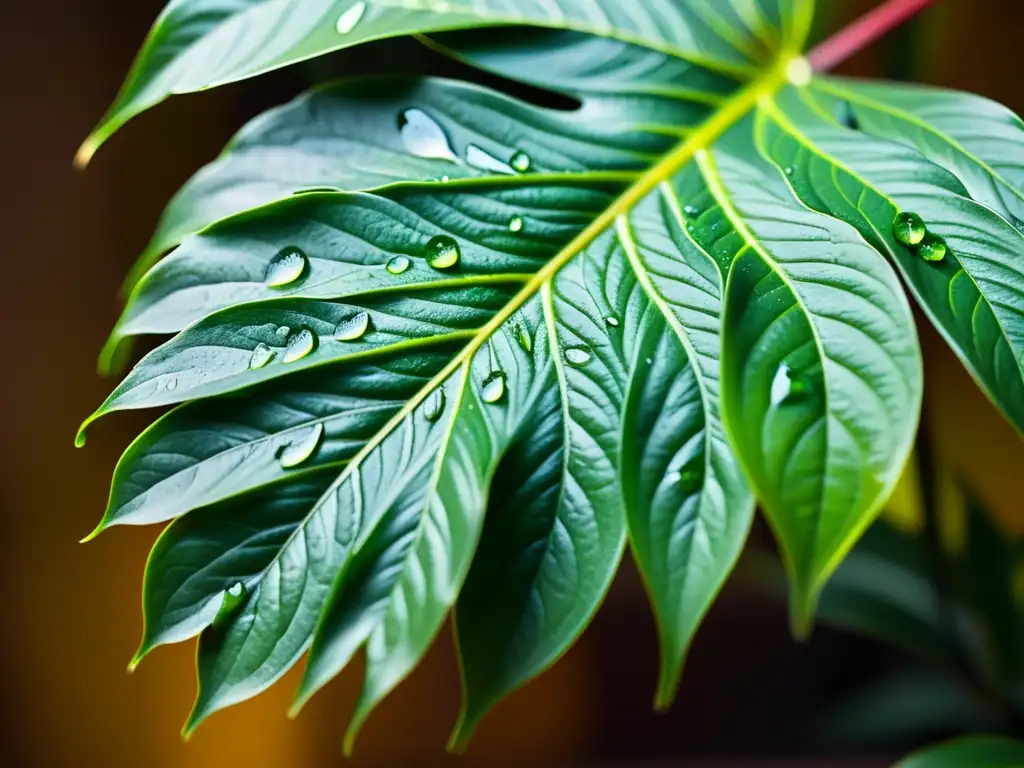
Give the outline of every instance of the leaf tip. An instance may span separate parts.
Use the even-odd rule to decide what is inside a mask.
[[[82,144],[77,151],[73,159],[73,166],[75,170],[82,171],[86,169],[99,147],[99,142],[94,135],[90,135]]]
[[[81,539],[79,541],[80,544],[88,544],[100,535],[106,529],[106,519],[103,519],[91,532]]]

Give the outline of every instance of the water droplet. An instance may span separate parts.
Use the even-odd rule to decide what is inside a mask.
[[[575,367],[579,367],[588,363],[592,358],[591,352],[584,346],[569,347],[565,351],[565,357],[568,362]]]
[[[445,235],[439,235],[431,238],[426,247],[428,264],[433,268],[440,270],[446,270],[454,268],[460,263],[461,253],[458,243],[452,237]]]
[[[433,391],[428,398],[424,407],[424,416],[427,421],[431,423],[437,422],[444,412],[446,405],[446,396],[443,387],[440,387]]]
[[[513,233],[517,233],[521,232],[524,228],[524,220],[518,216],[513,216],[509,221],[508,225],[509,231]]]
[[[500,402],[506,397],[506,374],[501,371],[494,371],[487,376],[483,382],[481,395],[484,402],[490,404],[495,404]]]
[[[324,434],[324,427],[322,423],[318,423],[306,430],[278,451],[278,461],[282,468],[294,468],[306,462],[312,456],[319,446]]]
[[[522,173],[526,173],[532,168],[532,160],[526,153],[520,150],[517,150],[510,160],[510,165],[515,172]]]
[[[419,109],[408,109],[401,113],[398,124],[402,141],[407,151],[411,154],[426,159],[442,159],[458,164],[458,158],[452,150],[445,132],[438,123],[425,112]]]
[[[922,259],[928,262],[935,263],[943,261],[947,253],[947,246],[945,242],[941,237],[928,233],[917,248],[917,255]]]
[[[177,378],[173,378],[168,381],[165,386],[166,391],[171,392],[175,390],[178,386],[178,382]]]
[[[280,339],[286,339],[290,335],[291,331],[290,327],[286,326],[281,326],[276,330],[276,334]]]
[[[688,217],[693,217],[699,215],[700,211],[697,207],[691,204],[686,204],[683,209],[684,214]]]
[[[297,196],[322,193],[340,193],[344,191],[337,187],[324,186],[320,187],[311,187],[298,189],[292,192],[292,195]]]
[[[358,340],[366,334],[370,326],[370,316],[368,312],[364,311],[360,311],[351,317],[339,323],[335,331],[335,339],[339,341],[349,342]]]
[[[313,332],[308,329],[301,329],[289,338],[283,356],[283,362],[288,363],[297,361],[307,356],[316,349],[318,341]]]
[[[276,355],[276,352],[267,345],[263,343],[259,343],[254,350],[250,359],[249,365],[250,369],[255,370],[261,369],[270,363]]]
[[[400,255],[394,257],[386,263],[386,268],[389,273],[396,275],[402,274],[410,268],[411,262],[409,258]]]
[[[532,353],[533,347],[533,341],[528,329],[524,324],[516,323],[514,328],[516,337],[521,348],[528,353]]]
[[[790,177],[792,177],[793,176],[795,172],[795,168],[791,166],[787,166],[785,169],[785,174]]]
[[[296,247],[285,247],[269,263],[265,277],[265,284],[270,287],[281,287],[292,283],[299,279],[306,270],[308,261],[303,251]]]
[[[604,319],[609,327],[619,327],[620,322],[615,316],[609,316]]]
[[[514,176],[515,172],[511,166],[503,162],[478,146],[473,144],[469,144],[466,149],[466,163],[477,169],[497,173]]]
[[[703,457],[698,456],[692,459],[679,469],[670,472],[666,475],[666,479],[670,484],[678,486],[686,495],[691,495],[699,491],[703,485],[704,469]]]
[[[338,19],[336,25],[336,30],[338,34],[345,35],[352,31],[362,18],[366,10],[366,3],[361,0],[351,6],[342,13]]]
[[[215,617],[212,624],[214,628],[220,628],[232,616],[236,613],[243,603],[247,595],[248,591],[243,582],[238,582],[223,592],[221,604]]]
[[[927,232],[925,221],[917,214],[910,212],[902,212],[897,215],[893,222],[893,234],[897,241],[906,246],[912,247],[920,244],[924,239]]]
[[[652,365],[654,361],[652,357],[648,357],[645,359],[645,363],[650,366],[651,365]]]
[[[790,366],[784,363],[779,366],[771,384],[770,393],[770,402],[772,406],[778,406],[787,401],[794,400],[807,393],[809,386],[805,378],[795,374]]]

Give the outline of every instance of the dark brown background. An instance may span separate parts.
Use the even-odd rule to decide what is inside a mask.
[[[159,767],[340,765],[340,736],[359,683],[358,670],[349,670],[293,723],[283,717],[296,679],[292,676],[258,699],[215,716],[187,746],[177,736],[195,688],[190,644],[159,650],[131,677],[124,671],[140,632],[139,582],[153,529],[115,530],[86,547],[76,544],[102,513],[111,469],[143,419],[121,415],[93,430],[87,451],[72,449],[73,431],[111,387],[93,373],[95,356],[118,311],[118,287],[169,195],[256,110],[287,99],[301,87],[302,74],[293,72],[168,103],[133,123],[100,152],[86,175],[71,171],[72,153],[110,100],[161,1],[157,0],[0,0],[0,276],[0,324],[7,344],[0,377],[0,433],[5,447],[0,488],[4,551],[0,564],[4,616],[0,644],[0,763],[18,766],[146,765]],[[627,570],[592,630],[555,669],[506,703],[484,724],[463,765],[612,762],[632,758],[676,760],[808,755],[807,723],[840,692],[899,660],[883,650],[821,630],[807,647],[790,642],[782,608],[730,588],[697,641],[677,706],[670,716],[649,715],[657,662],[653,626],[634,575]],[[898,71],[924,81],[975,90],[1024,111],[1020,63],[1024,5],[1020,0],[944,0],[915,27],[849,63],[844,70],[862,75]],[[928,397],[942,456],[975,482],[1009,528],[1024,532],[1024,449],[931,333],[923,331],[928,359]],[[356,764],[444,762],[441,751],[458,705],[456,671],[446,635],[428,661],[372,718],[359,742]],[[821,1],[831,28],[874,3]],[[856,764],[885,765],[883,755]]]

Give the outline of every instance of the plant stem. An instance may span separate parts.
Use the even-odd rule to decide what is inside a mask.
[[[807,58],[814,70],[818,72],[825,72],[844,62],[850,57],[872,44],[934,3],[937,0],[889,0],[849,25],[811,51]]]

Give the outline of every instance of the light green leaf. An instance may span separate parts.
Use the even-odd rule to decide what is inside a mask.
[[[898,764],[897,768],[1018,768],[1024,764],[1024,744],[1005,738],[992,736],[984,737],[979,736],[962,739],[916,753]]]
[[[260,74],[293,63],[369,41],[412,34],[509,25],[530,25],[581,32],[632,43],[706,67],[748,76],[770,61],[781,30],[789,41],[804,39],[811,18],[802,2],[730,0],[716,4],[695,0],[632,6],[613,0],[394,0],[180,0],[170,5],[154,28],[114,106],[79,151],[78,162],[85,165],[94,152],[122,123],[172,94],[197,91]]]

